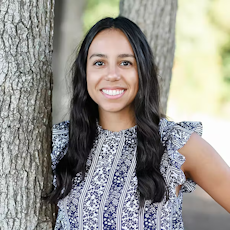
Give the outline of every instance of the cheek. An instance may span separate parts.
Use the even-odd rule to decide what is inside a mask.
[[[136,74],[134,82],[135,82],[134,86],[135,85],[134,87],[135,89],[135,93],[137,93],[139,88],[139,78],[137,74]]]
[[[87,83],[87,90],[90,96],[95,102],[97,101],[96,96],[97,98],[96,92],[97,94],[97,83],[98,83],[96,78],[94,78],[96,77],[89,74],[87,74],[87,79],[86,77]]]
[[[91,80],[90,76],[87,76],[87,89],[90,96],[92,97],[93,85],[92,78]]]
[[[134,98],[136,97],[139,89],[138,84],[137,82],[135,89]]]

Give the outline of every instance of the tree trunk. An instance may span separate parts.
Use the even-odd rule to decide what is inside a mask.
[[[155,61],[158,67],[159,71],[159,80],[161,91],[161,109],[163,113],[166,113],[167,103],[172,72],[173,61],[174,57],[175,45],[175,27],[177,7],[177,0],[141,0],[120,0],[120,15],[124,16],[130,19],[136,23],[142,30],[146,36],[149,43],[153,51],[155,57]]]
[[[43,230],[52,229],[53,217],[53,207],[44,203],[41,199],[42,192],[50,191],[51,181],[50,159],[51,143],[51,95],[52,79],[51,68],[53,25],[53,16],[54,0],[31,0],[27,1],[21,0],[0,0],[0,8],[0,104],[0,208],[0,230]]]
[[[53,65],[54,83],[52,104],[53,106],[52,108],[53,124],[69,119],[69,113],[70,91],[71,77],[67,75],[69,75],[70,68],[76,57],[76,49],[82,37],[83,31],[82,18],[86,2],[85,0],[57,0],[55,6],[55,13],[54,44]]]

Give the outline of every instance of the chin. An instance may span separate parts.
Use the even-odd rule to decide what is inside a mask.
[[[101,107],[101,110],[105,112],[109,112],[116,113],[121,112],[126,109],[124,107],[116,106],[109,106],[107,107]]]
[[[122,111],[122,109],[112,108],[103,108],[105,109],[101,109],[106,112],[117,113]]]

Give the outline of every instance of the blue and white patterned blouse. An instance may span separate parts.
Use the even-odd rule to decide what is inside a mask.
[[[175,123],[162,118],[159,125],[159,130],[162,142],[166,149],[162,159],[160,169],[169,191],[169,199],[167,202],[165,197],[161,203],[152,203],[146,200],[144,208],[139,209],[139,202],[137,190],[137,178],[135,174],[137,137],[136,136],[136,126],[129,129],[117,132],[113,132],[103,129],[98,125],[99,133],[87,161],[87,173],[84,181],[79,184],[80,174],[77,174],[73,182],[73,187],[69,195],[58,202],[58,216],[56,222],[55,230],[88,230],[103,229],[107,230],[114,229],[120,230],[153,229],[161,230],[184,229],[182,217],[182,204],[183,192],[190,192],[194,190],[196,184],[191,180],[187,180],[181,168],[182,165],[185,161],[185,157],[177,151],[184,146],[193,132],[202,133],[202,126],[200,122],[185,122]],[[67,150],[68,140],[69,122],[66,121],[53,126],[53,151],[51,155],[52,159],[52,168],[54,170],[59,160],[63,157]],[[176,194],[176,186],[182,185],[181,189],[178,196]],[[54,175],[54,186],[56,184]]]

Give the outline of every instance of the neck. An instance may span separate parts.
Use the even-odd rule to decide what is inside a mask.
[[[136,125],[135,116],[133,111],[128,113],[122,112],[114,112],[116,113],[111,112],[101,111],[99,109],[99,123],[102,127],[104,129],[109,130],[114,132],[118,132],[125,129],[128,129]]]

